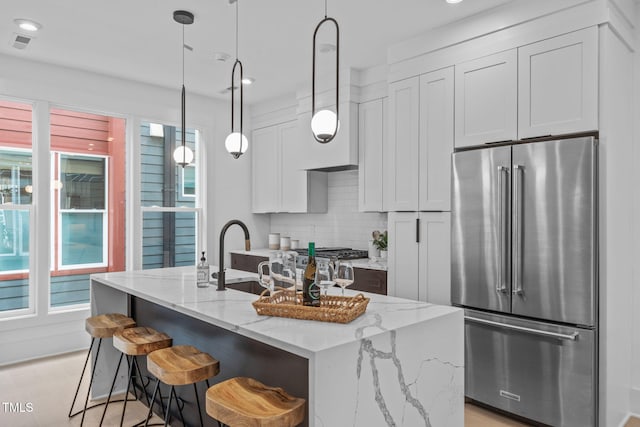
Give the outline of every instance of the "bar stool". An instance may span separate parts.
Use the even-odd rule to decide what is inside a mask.
[[[81,426],[83,425],[86,411],[95,407],[106,404],[106,402],[97,404],[87,407],[89,396],[97,365],[102,339],[112,337],[115,332],[128,328],[134,327],[136,324],[134,320],[120,313],[111,313],[109,314],[103,314],[87,318],[85,322],[85,329],[92,337],[91,342],[83,368],[68,416],[70,418],[82,413]],[[98,344],[96,354],[96,358],[92,370],[88,389],[83,409],[75,413],[72,413],[87,365],[96,337],[98,340]]]
[[[175,392],[175,386],[193,384],[200,422],[203,427],[202,414],[196,384],[204,380],[209,388],[208,379],[219,373],[219,361],[192,346],[180,345],[154,351],[147,356],[147,368],[157,379],[151,401],[154,401],[161,382],[171,386],[165,417],[165,426],[167,425],[170,417],[171,400],[175,397],[182,423],[185,424],[180,403]],[[147,419],[146,426],[151,415],[151,405]]]
[[[269,387],[252,378],[242,377],[235,377],[214,385],[207,390],[206,397],[206,410],[209,415],[218,421],[232,427],[237,426],[250,427],[294,427],[303,422],[305,414],[305,399],[291,396],[281,388]]]
[[[148,327],[134,327],[118,331],[113,334],[113,344],[115,348],[121,351],[121,353],[111,386],[106,404],[101,418],[100,427],[103,423],[115,384],[117,378],[117,374],[124,356],[126,355],[129,369],[127,386],[120,423],[122,427],[124,420],[124,416],[130,387],[132,384],[135,392],[135,384],[133,384],[134,371],[137,370],[135,377],[141,379],[141,373],[136,356],[145,355],[157,350],[172,346],[172,338],[165,334]],[[141,380],[144,396],[147,400],[147,404],[151,407],[152,403],[148,399],[144,382]],[[162,397],[160,394],[160,401],[162,407]]]

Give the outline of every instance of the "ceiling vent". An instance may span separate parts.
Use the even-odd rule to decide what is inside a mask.
[[[27,47],[30,43],[32,39],[32,37],[28,36],[22,34],[14,33],[12,39],[11,44],[14,48],[22,50],[26,49]]]

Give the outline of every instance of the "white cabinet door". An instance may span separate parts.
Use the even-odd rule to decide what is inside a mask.
[[[384,145],[386,125],[384,120],[387,106],[386,97],[359,104],[359,144],[359,210],[364,212],[371,211],[383,211],[384,155]]]
[[[459,64],[455,66],[455,146],[460,147],[476,145],[485,143],[517,139],[517,50],[513,49]]]
[[[420,96],[419,175],[419,211],[446,211],[450,210],[451,155],[453,151],[454,141],[454,67],[444,69],[429,73],[420,76]]]
[[[281,212],[306,212],[307,208],[307,172],[300,169],[299,160],[300,155],[299,150],[300,133],[297,121],[293,121],[278,126],[278,131],[281,144],[281,156],[282,166],[281,181],[282,203],[280,209]]]
[[[585,29],[518,48],[519,73],[518,132],[520,138],[554,135],[598,129],[598,37],[597,26]]]
[[[431,303],[446,305],[450,305],[451,301],[450,293],[451,281],[451,260],[450,253],[451,249],[450,212],[420,212],[419,217],[419,233],[420,237],[418,266],[419,270],[419,300]]]
[[[281,175],[280,145],[277,125],[265,128],[259,129],[252,132],[252,172],[253,176],[252,201],[252,211],[256,213],[276,212],[281,203],[281,193],[280,189]]]
[[[388,248],[388,272],[387,277],[388,295],[417,300],[419,297],[419,271],[418,267],[419,259],[419,246],[417,232],[417,222],[418,214],[415,212],[390,212],[388,218],[389,245]]]
[[[418,76],[401,81],[394,82],[389,85],[389,115],[388,119],[389,127],[386,162],[385,177],[386,188],[384,194],[386,209],[390,211],[418,211],[418,191],[419,159],[418,155],[420,87]]]

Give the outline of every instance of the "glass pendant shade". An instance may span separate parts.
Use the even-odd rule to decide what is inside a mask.
[[[239,132],[231,132],[227,137],[225,141],[225,147],[228,152],[236,159],[246,152],[248,147],[248,140],[245,135]]]
[[[173,154],[174,159],[176,163],[183,167],[189,164],[193,161],[194,157],[193,151],[187,146],[179,145],[175,150]]]
[[[311,129],[316,138],[323,141],[327,141],[335,136],[335,132],[339,129],[339,120],[336,126],[337,116],[332,110],[320,110],[314,114],[311,120]]]

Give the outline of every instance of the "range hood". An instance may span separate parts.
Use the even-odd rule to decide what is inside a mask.
[[[311,120],[311,92],[310,88],[298,91],[297,96],[298,102],[297,115],[300,134],[300,152],[304,154],[299,157],[299,167],[305,170],[334,171],[358,169],[358,103],[360,99],[360,87],[355,84],[359,82],[359,74],[356,70],[346,69],[340,71],[340,93],[339,116],[340,125],[338,133],[332,141],[326,144],[318,143],[313,137],[310,124]],[[334,111],[333,104],[335,100],[335,87],[326,89],[316,93],[316,110],[328,107]]]

